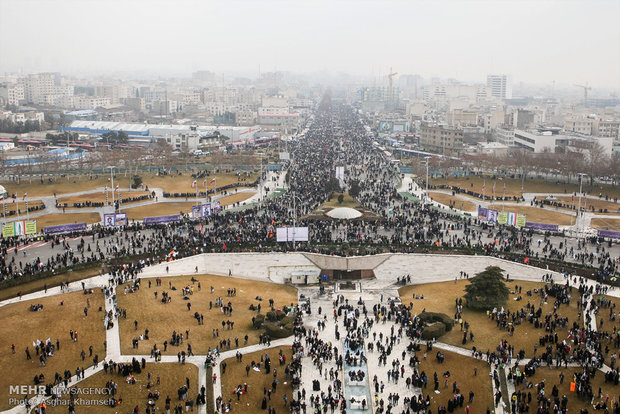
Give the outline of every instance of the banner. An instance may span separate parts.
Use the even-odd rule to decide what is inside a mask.
[[[44,234],[53,234],[86,230],[87,226],[86,223],[76,223],[72,224],[68,224],[52,226],[48,226],[44,228]]]
[[[597,232],[597,236],[600,237],[605,238],[620,239],[620,232],[605,230],[598,230]]]
[[[500,213],[499,213],[497,217],[497,223],[500,224],[506,225],[508,222],[508,213],[504,212]]]
[[[559,226],[554,224],[537,223],[533,222],[526,222],[525,225],[526,228],[548,231],[557,232],[559,231]]]
[[[180,220],[180,215],[176,214],[178,215],[159,216],[155,217],[145,217],[143,221],[144,224],[162,224],[175,222],[179,222]]]
[[[526,217],[527,216],[518,214],[516,220],[516,226],[519,227],[524,227],[526,224]]]
[[[211,215],[211,205],[212,204],[209,203],[205,204],[193,206],[192,207],[192,216],[193,218],[197,218],[206,217]]]
[[[479,219],[481,219],[486,220],[488,212],[488,209],[483,207],[479,207],[478,210],[478,215]]]
[[[104,214],[104,227],[125,226],[128,222],[126,213],[111,213],[107,214]]]
[[[308,231],[308,227],[292,227],[288,228],[284,227],[284,228],[276,228],[277,238],[277,242],[302,241],[309,241]]]
[[[13,237],[15,234],[14,230],[14,226],[12,224],[8,224],[8,225],[3,226],[2,231],[3,237]]]
[[[212,210],[213,214],[215,214],[219,213],[221,209],[221,205],[220,201],[214,201],[212,204]]]
[[[487,218],[486,218],[488,222],[492,222],[493,223],[497,222],[499,212],[496,210],[488,209],[487,212]]]

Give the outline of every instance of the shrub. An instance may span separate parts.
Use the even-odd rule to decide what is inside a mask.
[[[282,325],[278,323],[270,322],[265,322],[264,326],[266,334],[273,338],[284,338],[293,335],[293,324],[291,323],[286,325]]]
[[[439,322],[443,324],[446,332],[450,332],[452,328],[454,324],[453,319],[449,316],[445,314],[441,313],[429,312],[424,312],[419,315],[422,322],[426,324],[430,324],[432,323]]]
[[[423,328],[422,334],[422,338],[426,340],[430,340],[434,338],[438,338],[442,336],[446,332],[445,325],[441,322],[435,322]]]
[[[267,320],[273,322],[279,321],[283,319],[286,316],[284,312],[280,311],[268,311],[266,315]]]
[[[265,315],[261,314],[259,314],[254,317],[253,327],[256,329],[260,329],[263,324],[265,320]]]

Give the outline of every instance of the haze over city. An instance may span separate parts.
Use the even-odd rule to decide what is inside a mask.
[[[380,79],[393,67],[400,73],[414,73],[426,77],[452,78],[472,82],[483,81],[488,73],[508,73],[516,83],[586,84],[616,92],[620,84],[620,27],[617,23],[620,10],[619,1],[385,1],[149,1],[3,0],[0,4],[0,72],[62,72],[69,75],[90,76],[96,75],[189,76],[193,71],[203,70],[257,77],[260,71],[288,71],[321,75],[345,73],[358,77]]]

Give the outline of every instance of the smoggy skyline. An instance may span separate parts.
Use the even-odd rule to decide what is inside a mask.
[[[259,71],[344,72],[356,76],[384,77],[392,66],[396,72],[484,82],[488,73],[506,73],[516,82],[580,84],[610,88],[620,88],[620,2],[616,1],[328,1],[197,1],[1,0],[0,5],[0,73],[54,71],[83,76],[116,73],[143,73],[162,76],[186,76],[197,69],[257,76]]]

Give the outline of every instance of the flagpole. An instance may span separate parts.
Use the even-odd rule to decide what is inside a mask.
[[[485,196],[486,182],[486,178],[484,178],[483,181],[483,188],[482,186],[483,194],[483,201],[485,200]]]

